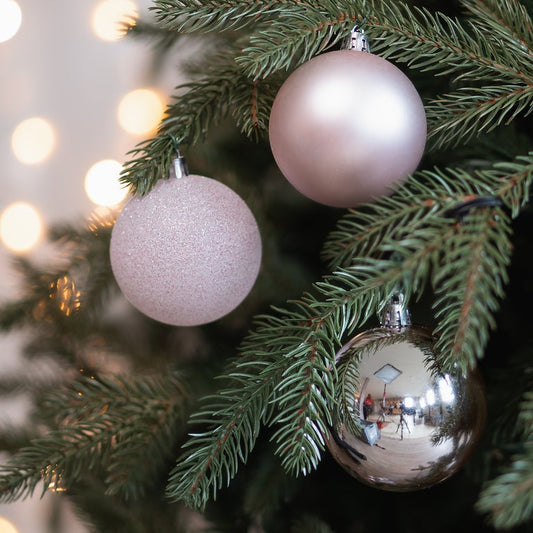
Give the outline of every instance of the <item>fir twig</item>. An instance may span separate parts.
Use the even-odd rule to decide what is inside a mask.
[[[450,197],[443,199],[439,209],[427,209],[439,202],[438,193],[488,192],[507,187],[506,176],[493,169],[479,175],[479,181],[473,185],[457,186],[454,173],[433,173],[440,185],[436,193],[423,184],[410,182],[398,191],[401,202],[394,198],[383,198],[376,203],[372,219],[368,214],[365,222],[374,224],[383,219],[392,226],[395,220],[392,215],[400,205],[419,204],[419,213],[412,212],[411,217],[420,222],[401,235],[379,232],[380,239],[373,244],[373,249],[382,252],[374,258],[356,259],[315,285],[317,295],[307,294],[288,309],[276,310],[280,316],[264,316],[244,343],[246,357],[228,373],[234,382],[213,397],[199,415],[198,421],[209,425],[209,430],[193,437],[183,458],[178,463],[169,483],[168,494],[173,499],[183,498],[195,507],[203,507],[210,495],[235,475],[239,460],[245,460],[257,437],[258,423],[280,425],[274,435],[284,467],[291,473],[306,473],[317,467],[330,419],[330,408],[335,402],[332,396],[336,381],[335,354],[341,343],[341,339],[367,320],[398,285],[405,288],[407,295],[421,293],[431,274],[435,288],[456,306],[462,303],[462,283],[471,284],[473,279],[461,275],[473,269],[478,272],[478,263],[471,264],[471,255],[458,253],[452,269],[459,273],[451,277],[445,253],[449,246],[464,251],[462,242],[471,243],[483,231],[487,235],[470,252],[479,258],[486,254],[495,262],[484,266],[482,272],[476,275],[475,290],[461,314],[443,312],[440,318],[442,361],[465,368],[472,364],[472,357],[481,357],[487,338],[486,334],[464,336],[463,320],[477,316],[476,326],[485,331],[490,327],[511,251],[509,246],[494,247],[494,242],[509,234],[503,213],[495,219],[492,210],[480,216],[478,224],[463,226],[442,212],[451,207]],[[533,166],[529,159],[511,167],[528,184]],[[472,305],[478,297],[482,302],[487,292],[491,295],[489,310],[484,307],[481,318],[477,307]],[[394,261],[384,256],[390,251],[395,251]],[[267,409],[268,404],[277,411],[273,417]],[[430,192],[430,198],[425,200],[420,191]],[[498,266],[496,274],[490,269]]]
[[[518,216],[520,210],[528,201],[533,173],[533,152],[527,156],[521,156],[512,162],[497,163],[489,168],[472,172],[462,169],[439,169],[418,172],[410,179],[391,197],[380,198],[374,204],[351,210],[339,220],[336,230],[331,233],[324,246],[322,255],[333,270],[349,265],[357,257],[380,257],[384,252],[386,246],[400,248],[403,240],[420,230],[437,232],[449,212],[460,203],[481,196],[494,196],[501,199],[505,206],[510,210],[512,217]]]
[[[268,117],[273,97],[272,81],[254,81],[244,75],[238,66],[233,65],[208,68],[207,73],[201,79],[189,82],[177,88],[183,93],[168,108],[165,117],[160,126],[158,136],[142,143],[129,153],[133,158],[125,163],[121,180],[132,187],[134,192],[141,195],[148,193],[159,179],[166,179],[178,146],[194,145],[204,140],[209,130],[217,125],[229,114],[234,118],[236,124],[245,135],[256,138],[266,130]],[[224,50],[224,56],[231,57],[231,50]]]
[[[493,210],[488,209],[481,213],[473,213],[464,219],[464,223],[458,226],[453,237],[443,242],[441,252],[443,259],[438,270],[434,272],[432,282],[435,293],[434,308],[436,317],[439,323],[434,334],[439,338],[435,348],[443,357],[442,366],[452,369],[455,365],[465,373],[468,366],[474,368],[477,359],[481,358],[489,337],[489,332],[495,327],[494,314],[499,308],[499,303],[504,293],[504,287],[508,280],[507,269],[510,262],[512,247],[510,243],[510,222],[499,209]]]
[[[193,415],[192,421],[197,424],[207,424],[207,429],[200,433],[194,433],[185,446],[185,452],[178,460],[170,476],[167,491],[168,497],[173,500],[182,500],[197,508],[203,508],[211,495],[215,496],[219,487],[227,485],[237,471],[239,462],[246,460],[254,445],[260,429],[260,423],[268,417],[268,399],[272,391],[274,380],[262,377],[265,361],[244,361],[226,375],[230,382],[228,388],[223,390],[216,396],[207,398],[202,409]]]
[[[511,464],[497,477],[488,483],[482,492],[476,506],[479,511],[489,514],[491,523],[498,529],[508,529],[528,522],[533,512],[533,392],[527,392],[521,405],[519,419],[525,436],[524,451],[514,457]]]
[[[186,391],[183,376],[173,375],[163,378],[124,379],[114,378],[89,379],[49,397],[44,404],[44,410],[63,414],[55,427],[44,436],[34,439],[29,446],[22,449],[0,471],[0,500],[7,502],[30,496],[42,480],[44,494],[45,490],[63,491],[79,482],[88,472],[103,476],[109,494],[119,494],[126,498],[136,498],[143,494],[149,482],[170,452],[190,406],[190,395]]]
[[[243,133],[252,138],[266,132],[270,107],[281,78],[272,74],[291,67],[334,45],[370,12],[366,22],[374,51],[416,69],[444,74],[454,74],[457,80],[474,84],[434,99],[426,107],[434,146],[462,141],[481,131],[488,131],[530,111],[532,104],[533,70],[530,59],[532,50],[527,12],[510,0],[496,7],[493,2],[479,3],[464,1],[473,14],[467,27],[445,15],[402,4],[361,2],[336,1],[325,6],[318,2],[261,2],[241,2],[229,8],[225,2],[210,1],[200,2],[161,1],[156,3],[157,16],[164,27],[175,32],[200,32],[247,28],[251,34],[239,37],[238,45],[212,58],[208,71],[202,78],[179,87],[180,97],[168,110],[157,137],[142,144],[130,153],[134,158],[126,164],[122,179],[133,187],[134,192],[145,195],[158,179],[167,177],[177,144],[194,144],[202,140],[208,131],[230,112]],[[500,39],[487,39],[487,23],[498,33]],[[479,14],[488,9],[493,16],[489,22]],[[494,75],[503,81],[498,87],[493,86]],[[497,20],[504,21],[495,30]],[[517,23],[517,13],[523,18]]]

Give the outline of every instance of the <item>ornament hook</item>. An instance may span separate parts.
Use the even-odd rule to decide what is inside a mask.
[[[185,159],[178,150],[176,158],[173,161],[173,166],[175,178],[180,179],[188,175],[189,173],[187,165]]]
[[[366,52],[370,53],[370,49],[367,36],[366,35],[364,29],[360,28],[360,25],[356,25],[352,30],[347,40],[346,49],[351,50]]]
[[[168,134],[168,138],[169,137],[174,147],[176,153],[176,157],[173,159],[172,166],[174,173],[174,178],[180,179],[190,174],[184,157],[181,154],[178,143],[176,139],[172,134]]]
[[[410,314],[405,302],[405,295],[399,291],[393,294],[385,305],[381,313],[380,323],[383,328],[398,329],[412,325]]]

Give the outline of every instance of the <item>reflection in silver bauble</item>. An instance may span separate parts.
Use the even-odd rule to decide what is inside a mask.
[[[409,79],[392,63],[378,56],[366,52],[350,50],[339,50],[320,55],[305,63],[293,72],[284,83],[275,98],[270,115],[269,136],[272,153],[282,173],[297,190],[309,198],[323,204],[338,207],[352,207],[363,202],[371,201],[373,197],[391,193],[394,186],[403,181],[415,170],[422,156],[426,140],[426,116],[420,96]]]
[[[373,487],[394,491],[408,491],[427,488],[448,478],[461,468],[474,448],[482,433],[486,416],[486,403],[483,386],[477,371],[472,371],[465,377],[458,374],[441,372],[433,351],[434,339],[430,329],[418,325],[396,329],[380,328],[361,333],[345,345],[337,355],[338,370],[345,383],[335,423],[328,442],[328,448],[338,463],[352,476]],[[364,403],[369,394],[372,400],[371,408],[365,408]]]

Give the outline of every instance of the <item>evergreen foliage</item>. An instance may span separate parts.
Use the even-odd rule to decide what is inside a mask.
[[[183,43],[183,35],[207,40],[204,53],[190,66],[190,81],[179,88],[155,137],[132,149],[122,178],[135,194],[145,194],[167,174],[178,146],[207,174],[266,192],[271,187],[288,198],[267,196],[254,203],[269,253],[261,277],[274,280],[275,289],[260,281],[247,303],[220,323],[176,331],[129,312],[119,320],[109,310],[118,297],[108,259],[111,219],[94,220],[85,228],[61,227],[54,234],[64,258],[47,269],[20,258],[15,264],[25,282],[21,298],[0,307],[0,326],[5,332],[18,328],[31,331],[26,355],[34,361],[47,357],[60,364],[54,380],[33,390],[37,431],[20,431],[14,439],[0,439],[13,458],[1,469],[0,492],[2,501],[12,501],[42,490],[63,491],[101,531],[192,531],[183,503],[200,512],[217,531],[379,531],[381,511],[361,504],[355,512],[346,494],[367,503],[376,499],[401,507],[393,498],[359,486],[328,463],[325,440],[337,409],[348,409],[343,401],[346,371],[334,356],[347,338],[370,327],[383,304],[400,285],[411,303],[435,328],[440,365],[464,371],[478,364],[486,378],[490,420],[478,457],[449,486],[401,499],[407,509],[398,512],[399,521],[425,506],[430,518],[430,496],[456,498],[452,516],[461,521],[450,525],[492,530],[530,527],[533,507],[533,397],[531,392],[531,338],[514,305],[531,295],[527,250],[533,170],[532,133],[527,117],[533,108],[533,29],[530,3],[515,0],[461,0],[460,4],[350,0],[300,1],[154,0],[155,24],[140,25],[132,32],[158,37],[162,54]],[[305,252],[318,255],[314,237],[301,220],[309,204],[276,183],[280,179],[270,158],[246,154],[251,139],[265,153],[269,110],[279,86],[290,71],[317,54],[339,47],[354,26],[363,22],[373,51],[405,68],[424,97],[431,141],[421,168],[391,196],[341,214],[320,252],[329,270],[299,297],[295,291],[310,272],[306,255],[296,267],[288,235],[303,246],[303,235],[314,239]],[[315,207],[307,219],[325,226],[339,211]],[[294,220],[288,232],[279,204],[294,212]],[[229,166],[201,154],[225,152]],[[441,517],[454,505],[441,499]]]

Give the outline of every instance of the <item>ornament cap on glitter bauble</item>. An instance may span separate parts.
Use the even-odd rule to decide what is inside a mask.
[[[447,479],[462,467],[475,448],[482,434],[486,417],[486,402],[483,384],[477,371],[473,370],[464,375],[459,372],[442,372],[435,350],[435,338],[430,328],[411,324],[410,317],[397,294],[385,307],[381,327],[362,332],[343,346],[337,354],[337,371],[343,379],[343,393],[327,445],[334,459],[354,478],[372,487],[390,491],[402,492],[426,489]]]
[[[182,157],[177,157],[168,179],[161,179],[147,195],[133,197],[125,206],[117,218],[111,235],[110,254],[112,270],[119,287],[128,301],[145,315],[164,323],[177,326],[195,326],[215,321],[234,310],[246,297],[255,283],[261,263],[261,238],[255,218],[245,202],[229,187],[211,178],[188,173]]]
[[[376,197],[389,194],[416,169],[424,153],[427,131],[425,111],[420,97],[414,86],[404,73],[390,62],[368,51],[366,38],[360,41],[364,31],[355,29],[358,44],[354,48],[324,53],[301,65],[284,82],[276,96],[271,111],[269,126],[270,145],[275,160],[282,173],[299,192],[316,202],[335,207],[350,207],[370,201]]]

